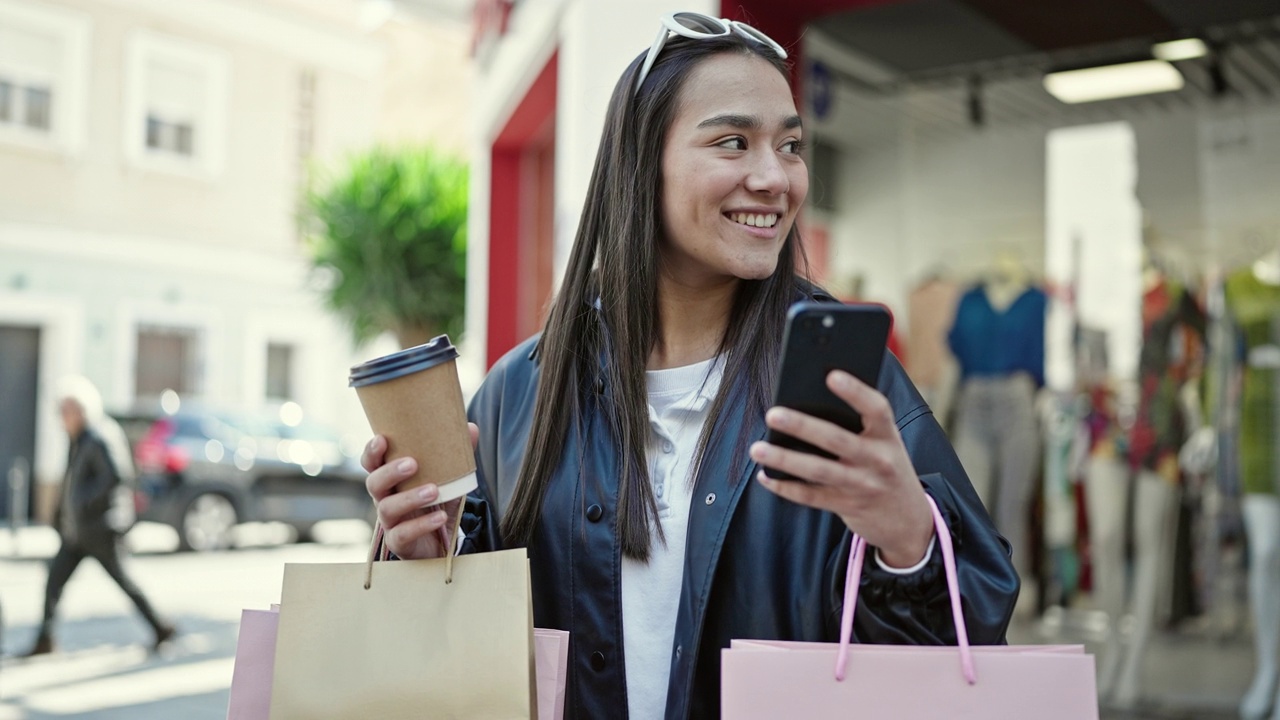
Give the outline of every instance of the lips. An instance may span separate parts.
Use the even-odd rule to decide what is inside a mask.
[[[764,228],[771,228],[776,225],[780,216],[776,213],[752,213],[732,212],[726,214],[733,222],[751,227]]]

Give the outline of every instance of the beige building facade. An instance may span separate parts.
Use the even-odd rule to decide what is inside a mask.
[[[358,437],[368,429],[345,379],[349,364],[378,350],[352,348],[345,329],[322,308],[315,278],[308,271],[295,218],[309,167],[331,163],[372,143],[432,141],[437,128],[466,127],[466,23],[446,14],[434,20],[352,0],[182,0],[0,0],[0,416],[5,417],[0,448],[0,478],[24,465],[39,486],[58,481],[66,452],[52,400],[56,380],[65,374],[85,374],[101,388],[108,410],[123,411],[153,402],[166,389],[213,404],[250,409],[285,400],[297,401],[310,416]],[[442,145],[463,145],[443,132]]]

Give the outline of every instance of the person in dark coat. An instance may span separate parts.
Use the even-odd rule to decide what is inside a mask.
[[[493,367],[470,406],[481,488],[463,501],[436,508],[437,488],[394,491],[425,457],[384,464],[387,439],[375,436],[363,457],[386,548],[401,559],[525,546],[530,557],[535,624],[571,632],[566,718],[718,718],[721,650],[736,638],[836,642],[852,531],[870,543],[853,634],[863,643],[953,644],[957,641],[927,498],[937,502],[954,540],[968,634],[973,643],[1002,644],[1019,588],[1007,541],[999,536],[930,410],[891,353],[874,388],[838,371],[826,378],[833,393],[862,413],[865,429],[860,435],[783,408],[770,408],[787,309],[795,300],[835,301],[806,279],[796,217],[808,191],[808,176],[801,149],[805,132],[795,106],[783,49],[756,29],[688,12],[667,17],[651,50],[632,61],[615,88],[567,270],[542,333],[509,352]],[[832,452],[832,461],[762,442],[771,427]],[[759,467],[776,467],[806,482],[769,481]],[[460,510],[465,540],[450,548],[451,517]]]
[[[45,595],[44,611],[35,642],[27,656],[46,654],[54,650],[52,631],[56,609],[66,584],[82,560],[93,557],[133,602],[154,633],[153,650],[175,635],[175,628],[160,617],[138,587],[126,573],[119,554],[120,531],[108,519],[114,493],[121,482],[122,472],[131,472],[127,442],[118,426],[103,414],[100,394],[86,378],[64,378],[59,395],[59,412],[69,440],[67,467],[53,521],[62,542],[50,565]]]

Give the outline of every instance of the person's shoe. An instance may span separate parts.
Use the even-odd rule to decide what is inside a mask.
[[[36,642],[30,650],[20,656],[23,658],[31,658],[52,653],[55,650],[51,636],[46,634],[42,634],[37,637]]]
[[[156,628],[156,637],[152,649],[154,651],[159,651],[162,645],[173,638],[177,633],[176,627],[166,624]]]

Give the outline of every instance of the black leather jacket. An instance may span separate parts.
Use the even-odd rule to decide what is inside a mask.
[[[113,533],[105,517],[111,505],[111,496],[120,479],[104,441],[91,429],[86,428],[69,443],[67,470],[54,519],[55,527],[64,539],[82,544],[98,542],[114,542]]]
[[[672,653],[666,718],[718,718],[721,650],[734,638],[837,641],[850,533],[838,516],[784,501],[752,481],[756,468],[732,456],[734,442],[711,442],[689,516],[684,576]],[[621,552],[615,528],[617,455],[597,403],[607,389],[597,386],[597,398],[588,402],[587,434],[580,441],[571,432],[564,445],[564,462],[549,485],[538,530],[528,548],[532,570],[532,599],[536,625],[571,632],[566,717],[587,720],[627,716],[621,609]],[[1019,587],[1006,541],[998,535],[939,425],[894,356],[887,355],[878,386],[894,408],[901,435],[926,491],[936,500],[953,534],[964,611],[971,643],[1002,644]],[[464,551],[488,551],[501,547],[492,500],[503,509],[513,493],[530,427],[539,373],[533,338],[513,349],[494,366],[470,405],[469,416],[479,427],[478,465],[481,488],[468,499]],[[939,552],[923,570],[908,576],[889,574],[869,560],[864,572],[854,630],[858,642],[893,644],[954,644],[955,637]],[[744,423],[750,423],[752,438],[765,436],[763,417],[748,417],[730,404],[722,415],[720,437],[736,438]]]

